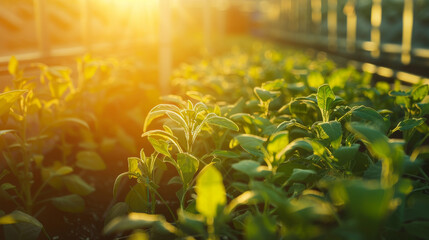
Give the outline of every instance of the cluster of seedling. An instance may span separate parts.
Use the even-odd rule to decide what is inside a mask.
[[[425,116],[429,114],[428,85],[401,86],[399,82],[391,85],[385,82],[371,83],[370,75],[358,73],[354,68],[337,69],[333,63],[321,58],[314,60],[300,53],[277,50],[257,46],[242,52],[235,50],[232,54],[199,64],[184,66],[174,74],[181,89],[179,96],[168,96],[163,99],[171,103],[157,105],[147,114],[142,136],[147,137],[154,150],[149,157],[142,151],[139,158],[133,157],[128,158],[129,170],[117,178],[114,193],[122,177],[136,178],[137,182],[130,190],[124,202],[117,203],[111,210],[108,222],[104,229],[105,234],[134,231],[132,237],[150,237],[154,239],[310,239],[314,238],[335,239],[426,238],[429,181],[427,174],[427,139],[429,131]],[[179,208],[171,209],[158,189],[179,183],[181,187],[176,193]],[[172,165],[178,174],[170,179],[161,178],[167,164]],[[148,129],[152,121],[159,118],[163,128]],[[159,209],[169,207],[169,216],[158,215]],[[193,100],[181,100],[186,96]]]

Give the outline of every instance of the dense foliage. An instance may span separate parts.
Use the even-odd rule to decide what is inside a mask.
[[[126,101],[133,100],[132,95],[124,102],[122,95],[139,88],[139,81],[132,81],[130,67],[127,63],[111,59],[101,60],[88,55],[77,60],[76,73],[72,72],[72,67],[58,66],[47,66],[43,64],[34,64],[27,73],[13,56],[7,68],[13,79],[0,95],[0,115],[1,119],[0,140],[0,224],[4,226],[3,230],[5,239],[35,239],[39,236],[49,239],[49,234],[45,227],[45,223],[38,220],[42,218],[50,219],[49,209],[54,208],[67,213],[82,213],[85,209],[85,198],[95,191],[94,180],[88,181],[95,173],[106,169],[106,162],[102,156],[121,149],[121,144],[130,154],[136,151],[136,143],[121,123],[121,119],[110,113],[118,109],[131,113],[126,124],[132,126],[131,122],[134,118],[136,123],[142,121],[140,117],[144,108],[138,101],[133,101],[131,107]],[[146,103],[157,96],[148,94]],[[144,87],[148,89],[148,84]]]
[[[138,238],[171,239],[178,238],[199,239],[423,239],[428,237],[429,182],[427,161],[429,128],[425,116],[429,114],[428,85],[403,86],[399,83],[371,82],[371,77],[352,68],[340,68],[320,54],[316,56],[254,44],[251,48],[235,49],[225,56],[190,65],[183,65],[174,75],[178,94],[164,97],[166,103],[155,106],[145,118],[142,137],[147,137],[154,150],[149,154],[142,150],[139,157],[128,157],[128,171],[118,176],[114,189],[114,195],[125,176],[136,180],[123,202],[118,202],[109,212],[104,234],[122,233]],[[177,205],[159,192],[163,187],[175,191]],[[173,166],[173,174],[165,176],[169,166]]]

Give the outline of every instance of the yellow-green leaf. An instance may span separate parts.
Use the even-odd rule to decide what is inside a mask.
[[[226,194],[221,173],[213,166],[210,166],[198,177],[196,185],[196,191],[197,195],[196,204],[196,209],[203,215],[208,218],[215,218],[218,206],[223,206],[226,202]]]
[[[81,168],[84,169],[97,171],[100,170],[104,170],[106,167],[105,163],[99,155],[99,154],[93,151],[81,151],[77,153],[76,158],[77,160],[76,165]]]

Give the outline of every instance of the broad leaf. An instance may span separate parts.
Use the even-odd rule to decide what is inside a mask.
[[[412,98],[415,102],[419,102],[423,100],[428,94],[429,89],[427,84],[416,87],[412,90],[411,94]]]
[[[252,154],[256,156],[260,156],[262,154],[259,150],[263,147],[263,143],[267,140],[266,139],[255,135],[247,134],[242,134],[235,137],[235,138],[243,149]]]
[[[186,153],[178,153],[177,156],[177,162],[181,172],[183,176],[184,186],[187,186],[188,184],[193,178],[198,169],[199,164],[199,160],[197,158],[190,154]]]
[[[76,154],[76,160],[77,158],[76,165],[79,167],[83,169],[96,171],[103,170],[107,167],[106,166],[99,154],[93,151],[81,151]]]
[[[60,197],[52,198],[51,201],[54,206],[58,209],[62,211],[67,212],[76,213],[84,211],[85,207],[85,203],[82,197],[76,194],[70,194],[72,195],[68,195]]]
[[[321,111],[323,117],[323,121],[325,122],[329,121],[329,112],[331,108],[332,104],[335,99],[335,95],[329,85],[325,84],[325,85],[320,86],[317,93],[317,103]]]
[[[317,133],[318,133],[318,137],[322,139],[328,139],[331,143],[333,148],[336,149],[341,146],[342,134],[342,127],[340,122],[336,121],[329,121],[331,122],[326,122],[316,125]]]
[[[261,166],[259,162],[251,160],[242,160],[239,162],[231,165],[236,170],[246,174],[251,177],[263,177],[269,175],[271,172],[268,168],[267,166]]]
[[[232,121],[224,117],[216,116],[210,118],[205,121],[209,124],[214,125],[225,128],[235,131],[238,131],[239,129],[239,127]]]
[[[178,113],[180,113],[180,109],[176,106],[171,104],[159,104],[150,110],[150,111],[146,117],[143,128],[143,132],[146,132],[147,128],[151,122],[155,119],[160,117],[167,113],[167,111]]]
[[[105,226],[103,230],[103,234],[111,234],[117,232],[122,232],[135,229],[147,227],[156,226],[158,231],[162,231],[167,233],[176,234],[179,232],[174,226],[164,220],[166,219],[161,215],[154,215],[143,213],[130,213],[128,216],[120,217],[114,219]]]
[[[148,137],[148,139],[151,144],[155,150],[156,151],[166,156],[171,157],[171,156],[168,149],[169,145],[167,142],[161,139],[158,140],[154,138],[150,137]]]
[[[210,166],[197,178],[196,189],[197,196],[196,201],[196,209],[203,215],[207,218],[214,218],[216,215],[218,206],[223,206],[226,202],[226,194],[221,173],[213,166]]]
[[[410,118],[412,119],[407,119],[400,122],[399,121],[398,125],[391,131],[394,132],[398,130],[405,131],[410,130],[421,125],[425,122],[425,119],[423,118]]]
[[[267,146],[267,149],[270,154],[274,155],[279,152],[286,147],[289,143],[289,133],[286,131],[279,131],[281,132],[277,132],[271,136]]]
[[[14,91],[3,92],[5,93],[0,93],[0,116],[1,116],[8,113],[10,108],[20,97],[20,96],[26,92],[25,90],[12,90]]]
[[[277,98],[280,94],[280,92],[278,91],[270,91],[257,87],[255,87],[254,90],[255,93],[260,100],[262,102],[266,102],[275,98],[276,96]]]
[[[141,176],[144,174],[140,171],[142,170],[139,168],[139,163],[142,160],[136,157],[128,157],[128,172],[131,173],[133,173],[129,175],[130,180],[132,178],[137,178],[137,176]]]
[[[306,183],[308,180],[316,175],[316,173],[314,170],[306,169],[296,169],[298,168],[294,169],[291,175],[288,180],[288,183],[295,182],[299,182]]]
[[[95,191],[95,188],[84,181],[80,176],[74,174],[63,177],[64,184],[71,193],[77,194],[83,196],[85,196]]]
[[[131,189],[128,193],[126,197],[125,201],[129,207],[129,211],[136,212],[146,212],[149,208],[149,192],[147,188],[144,183],[136,183]]]

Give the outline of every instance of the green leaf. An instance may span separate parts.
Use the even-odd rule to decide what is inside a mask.
[[[331,108],[332,104],[335,99],[335,95],[329,85],[325,84],[325,85],[320,86],[317,93],[317,103],[321,111],[323,117],[323,121],[325,122],[329,121],[329,112]]]
[[[367,234],[370,235],[374,234],[379,230],[380,224],[388,215],[392,204],[393,192],[392,188],[385,188],[381,186],[379,181],[371,181],[354,180],[350,181],[343,181],[333,185],[330,190],[331,199],[332,198],[335,205],[344,204],[346,212],[357,222],[359,228]]]
[[[85,207],[85,203],[82,197],[76,194],[70,194],[72,195],[68,195],[54,198],[51,199],[52,204],[58,209],[65,212],[76,213],[78,213],[84,211]]]
[[[385,135],[376,129],[368,125],[363,124],[354,122],[356,123],[351,123],[346,125],[347,129],[351,132],[355,134],[358,138],[365,142],[369,148],[377,157],[384,158],[389,158],[392,150],[389,144],[389,140],[386,135]]]
[[[237,153],[231,151],[223,150],[215,150],[210,154],[216,157],[234,158],[237,158],[241,156]]]
[[[296,169],[298,168],[294,169],[291,175],[288,180],[288,183],[297,182],[299,182],[306,183],[307,181],[308,180],[316,175],[316,173],[314,170],[306,169]]]
[[[239,129],[239,127],[232,121],[231,120],[224,117],[216,116],[212,116],[214,117],[208,118],[206,122],[209,124],[214,125],[225,128],[235,131],[238,131]]]
[[[23,223],[29,223],[41,229],[43,228],[43,225],[35,218],[25,213],[18,210],[15,210],[11,213],[0,217],[0,225],[10,224]]]
[[[419,110],[419,116],[425,116],[425,115],[429,114],[429,103],[417,103],[416,105]]]
[[[132,175],[133,174],[128,172],[124,172],[120,174],[116,177],[113,187],[113,197],[115,198],[117,194],[118,188],[122,178],[126,176]],[[135,177],[137,177],[136,175]]]
[[[235,137],[235,138],[243,149],[252,154],[256,156],[260,156],[262,154],[259,150],[263,147],[263,143],[267,140],[266,139],[255,135],[247,134],[242,134]]]
[[[65,176],[63,177],[63,181],[65,184],[67,189],[72,193],[77,194],[83,196],[85,196],[95,191],[95,188],[84,181],[80,176],[73,174],[71,175]]]
[[[427,84],[416,87],[412,90],[411,94],[412,98],[415,102],[419,102],[421,101],[428,95],[429,89]]]
[[[263,177],[269,175],[271,172],[268,168],[267,166],[261,166],[260,163],[252,160],[242,160],[239,162],[231,165],[236,170],[244,173],[251,177]]]
[[[122,232],[135,229],[149,227],[154,226],[158,226],[158,230],[159,230],[173,234],[177,234],[178,230],[174,226],[164,220],[166,219],[161,215],[154,215],[143,213],[130,213],[128,216],[120,217],[114,219],[105,226],[103,230],[103,234],[108,235],[117,232]]]
[[[263,89],[268,91],[279,90],[285,86],[286,84],[285,79],[278,79],[270,81],[269,81],[262,83],[262,87]]]
[[[280,94],[280,92],[278,91],[270,91],[263,89],[259,87],[255,87],[254,90],[255,93],[260,100],[262,102],[266,102],[275,98],[276,96],[277,98]]]
[[[63,166],[59,168],[55,170],[56,171],[52,174],[55,176],[63,176],[68,174],[72,172],[73,172],[73,168],[72,168],[68,166]]]
[[[342,146],[337,149],[333,152],[334,157],[338,160],[339,165],[343,166],[348,165],[351,167],[350,165],[353,164],[356,158],[356,155],[359,149],[360,145],[358,144],[354,144],[351,146]]]
[[[341,146],[342,134],[342,127],[340,122],[336,121],[329,121],[331,122],[326,122],[316,125],[316,127],[318,138],[325,139],[329,139],[333,148],[336,149]]]
[[[96,171],[103,170],[107,167],[106,166],[104,162],[101,158],[96,152],[92,151],[79,151],[76,155],[76,166],[77,166],[83,169]]]
[[[420,239],[427,239],[429,235],[429,221],[414,221],[410,223],[404,224],[404,228],[407,233],[411,235]]]
[[[410,96],[410,92],[400,91],[390,91],[389,94],[390,96],[399,97],[406,97]]]
[[[0,116],[9,113],[10,108],[21,96],[23,94],[27,91],[25,90],[12,90],[14,91],[3,92],[5,93],[0,93]]]
[[[259,215],[253,216],[251,215],[246,219],[245,224],[245,233],[246,239],[250,240],[271,239],[277,239],[280,238],[276,235],[277,227],[276,218],[275,220],[272,216],[266,215]]]
[[[353,117],[353,121],[357,121],[371,125],[376,128],[380,130],[381,132],[386,133],[390,125],[390,123],[385,121],[385,119],[375,110],[371,108],[363,106],[357,106],[359,107],[354,107],[351,111],[351,113]]]
[[[126,197],[125,201],[129,207],[129,211],[136,212],[145,212],[148,210],[149,206],[148,199],[148,195],[149,193],[147,188],[144,183],[136,183],[131,189],[128,193]]]
[[[150,110],[150,111],[146,117],[143,128],[143,132],[146,132],[147,128],[149,125],[153,120],[162,116],[168,111],[178,113],[180,113],[180,109],[176,106],[171,104],[159,104]]]
[[[112,207],[108,209],[106,216],[104,219],[104,225],[106,225],[113,219],[117,217],[126,216],[128,213],[128,205],[124,202],[117,202],[117,203],[112,206]]]
[[[288,145],[279,152],[277,153],[276,158],[279,159],[284,155],[288,155],[299,149],[304,151],[305,152],[311,152],[313,151],[313,147],[312,146],[308,141],[300,139],[297,139],[288,144]]]
[[[214,218],[216,215],[218,206],[223,206],[226,202],[226,194],[221,173],[213,166],[209,166],[197,179],[196,186],[196,191],[197,195],[196,202],[196,209],[203,215],[207,218]]]
[[[407,119],[400,122],[399,121],[398,125],[391,131],[394,132],[398,130],[405,131],[410,130],[421,125],[425,122],[425,118],[410,118],[412,119]]]
[[[186,153],[178,153],[177,156],[177,162],[183,177],[184,185],[185,186],[187,186],[197,171],[199,166],[199,161],[197,158],[190,154]]]
[[[148,137],[148,139],[151,144],[155,150],[156,151],[166,156],[171,157],[171,156],[168,149],[169,145],[166,141],[162,140],[163,139],[158,140],[152,137]]]
[[[7,215],[0,217],[0,225],[4,224],[3,229],[4,239],[22,240],[33,239],[39,239],[40,232],[43,228],[42,224],[35,218],[25,213],[18,210],[16,210],[11,213]]]
[[[143,174],[140,168],[139,167],[139,163],[142,160],[136,157],[128,157],[128,172],[133,174],[131,174],[129,175],[129,179],[133,178],[137,178],[137,176],[143,176]]]
[[[267,146],[267,149],[270,154],[274,155],[279,152],[286,147],[289,143],[289,133],[286,131],[281,131],[277,132],[271,136]]]
[[[52,129],[56,127],[60,127],[66,124],[76,124],[81,126],[89,130],[90,128],[88,124],[84,121],[78,118],[65,118],[61,119],[54,121],[51,123],[44,129],[43,128],[42,132],[48,131],[46,130]]]

